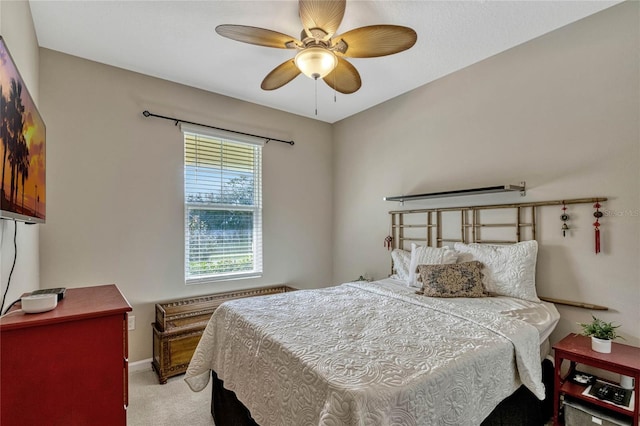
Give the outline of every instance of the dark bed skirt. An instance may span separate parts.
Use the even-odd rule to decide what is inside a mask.
[[[551,418],[553,410],[553,378],[554,370],[552,364],[549,360],[544,360],[542,364],[543,381],[546,388],[546,397],[544,401],[538,400],[529,390],[522,386],[510,396],[501,402],[483,422],[481,426],[542,426]],[[236,397],[235,393],[224,388],[221,380],[217,376],[212,370],[212,395],[211,410],[216,426],[259,426],[251,417],[249,411]]]

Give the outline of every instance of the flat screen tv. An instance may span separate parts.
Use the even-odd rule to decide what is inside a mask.
[[[0,217],[32,223],[44,223],[46,216],[45,142],[46,138],[45,125],[27,88],[8,50],[4,40],[0,35],[0,155],[2,155],[2,177],[0,191]]]

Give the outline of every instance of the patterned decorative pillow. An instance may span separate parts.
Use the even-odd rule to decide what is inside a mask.
[[[408,285],[409,275],[409,269],[411,258],[411,253],[408,251],[400,249],[395,249],[391,251],[391,256],[393,264],[392,268],[394,272],[398,277],[399,279],[405,281]]]
[[[457,243],[453,246],[460,253],[459,260],[476,260],[484,264],[484,285],[487,291],[499,295],[513,297],[536,302],[540,302],[536,292],[535,279],[535,274],[538,246],[536,240],[532,240],[503,246],[480,244],[475,243],[469,244]]]
[[[475,261],[462,263],[437,265],[419,265],[418,270],[422,280],[422,289],[416,293],[431,297],[441,297],[445,298],[458,297],[484,297],[488,296],[482,283],[482,263]]]
[[[418,265],[452,264],[456,263],[459,254],[454,250],[446,246],[438,248],[434,247],[415,245],[417,244],[412,243],[411,260],[408,281],[410,286],[417,287],[421,286],[417,272]]]

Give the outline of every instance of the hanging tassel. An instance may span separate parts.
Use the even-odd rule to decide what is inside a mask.
[[[564,238],[566,235],[566,233],[569,229],[567,222],[569,220],[569,216],[566,212],[567,208],[563,200],[563,205],[562,210],[563,212],[561,216],[561,220],[563,221],[562,228],[561,228]]]
[[[389,250],[391,250],[392,246],[393,237],[390,235],[389,235],[385,238],[384,243],[384,247],[388,249]]]
[[[600,224],[599,222],[599,218],[603,217],[603,213],[598,210],[601,206],[600,202],[596,202],[593,206],[596,210],[593,214],[593,215],[596,219],[596,220],[593,224],[593,225],[595,229],[595,252],[596,254],[600,253],[601,249],[600,238],[600,232],[599,228]]]
[[[387,237],[385,238],[384,243],[385,248],[387,248],[387,250],[392,250],[393,246],[393,225],[391,222],[389,225],[389,233]]]

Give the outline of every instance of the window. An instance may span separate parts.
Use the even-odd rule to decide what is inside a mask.
[[[222,132],[182,125],[184,136],[185,251],[185,277],[187,284],[217,280],[261,276],[262,272],[262,166],[262,143],[241,139],[237,136],[229,136]]]

